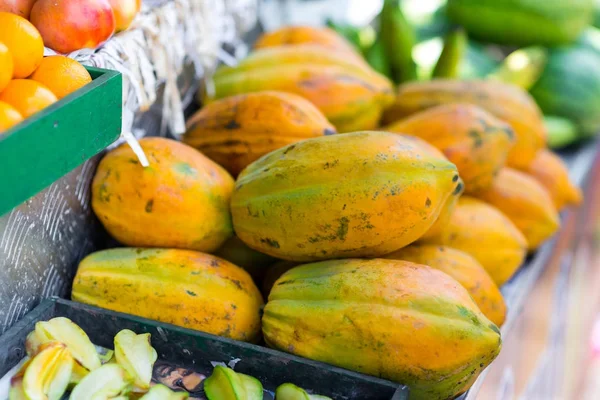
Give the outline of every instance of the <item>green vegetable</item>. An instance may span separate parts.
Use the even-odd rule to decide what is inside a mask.
[[[386,55],[390,63],[393,79],[396,83],[400,83],[416,79],[416,66],[412,58],[412,50],[416,41],[416,37],[414,29],[406,19],[399,5],[399,0],[384,0],[383,8],[380,17],[380,24],[381,36],[385,50]]]
[[[542,74],[548,61],[548,52],[545,48],[536,46],[519,49],[508,55],[500,67],[489,76],[489,78],[516,85],[526,90],[528,90],[535,84]]]
[[[521,45],[542,45],[553,46],[571,43],[591,21],[593,12],[593,0],[448,0],[447,8],[450,19],[466,28],[469,35],[495,43]]]
[[[447,34],[444,40],[444,44],[443,49],[433,71],[432,76],[435,78],[455,78],[459,76],[461,64],[466,54],[468,39],[464,29],[460,28]]]
[[[545,114],[552,115],[569,119],[577,126],[577,130],[584,136],[595,135],[600,129],[600,71],[600,54],[593,49],[575,45],[575,46],[557,48],[551,50],[546,68],[537,83],[529,90]]]
[[[391,77],[391,71],[390,64],[385,51],[384,45],[381,39],[382,38],[378,38],[373,44],[366,52],[365,57],[370,66],[376,71],[388,77]]]
[[[569,120],[565,118],[547,115],[544,118],[544,122],[547,132],[547,136],[548,146],[553,149],[562,148],[580,140],[580,135],[578,134],[576,126]]]

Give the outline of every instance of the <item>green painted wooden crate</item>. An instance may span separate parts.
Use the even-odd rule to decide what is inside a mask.
[[[120,73],[115,71],[86,67],[93,79],[91,83],[27,119],[0,136],[0,216],[27,200],[84,162],[104,149],[118,138],[121,132],[122,116],[122,78]]]

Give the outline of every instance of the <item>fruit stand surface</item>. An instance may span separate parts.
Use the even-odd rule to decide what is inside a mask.
[[[544,244],[535,255],[502,289],[508,308],[507,319],[502,327],[503,347],[499,356],[484,373],[465,396],[466,400],[483,399],[535,399],[539,398],[586,399],[580,392],[586,365],[590,364],[590,325],[600,310],[599,303],[599,280],[590,256],[594,240],[593,230],[600,222],[598,206],[600,198],[600,158],[597,154],[598,143],[591,143],[582,148],[562,154],[569,165],[571,176],[576,183],[585,189],[585,204],[563,214],[561,230],[553,239]]]

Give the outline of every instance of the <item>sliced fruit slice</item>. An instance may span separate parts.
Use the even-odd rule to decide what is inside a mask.
[[[115,354],[115,358],[118,364],[124,368],[132,379],[136,388],[145,391],[149,389],[152,376],[153,366],[157,358],[157,353],[151,345],[150,341],[151,335],[147,333],[138,335],[129,330],[122,330],[114,337]]]
[[[84,400],[111,399],[129,392],[130,388],[130,382],[127,378],[125,370],[119,364],[106,364],[87,374],[73,390],[70,397],[71,400]]]
[[[25,370],[22,383],[23,391],[27,399],[34,400],[59,400],[65,392],[69,383],[74,361],[70,353],[65,344],[58,342],[50,342],[40,346],[39,352],[31,361]]]

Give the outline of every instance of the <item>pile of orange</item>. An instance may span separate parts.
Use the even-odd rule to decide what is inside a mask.
[[[42,38],[37,29],[27,20],[18,15],[6,12],[0,12],[0,134],[6,130],[90,82],[91,78],[86,69],[76,61],[64,56],[56,56],[44,57],[44,46]]]

